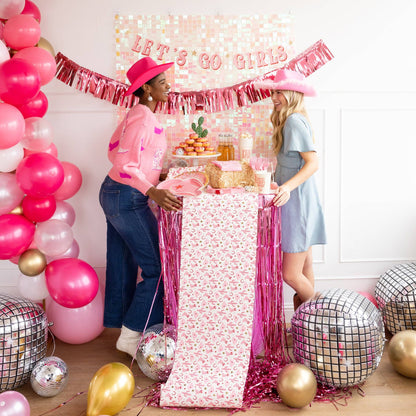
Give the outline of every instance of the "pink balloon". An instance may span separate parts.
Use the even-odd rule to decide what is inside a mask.
[[[77,166],[69,162],[62,161],[62,165],[64,170],[64,179],[62,184],[58,190],[54,194],[56,200],[65,200],[70,198],[77,193],[81,186],[82,182],[82,176],[81,172]]]
[[[20,162],[16,170],[16,175],[17,181],[24,192],[29,195],[36,196],[45,196],[50,195],[57,191],[62,184],[64,179],[64,170],[61,163],[56,157],[44,152],[39,152],[27,156]]]
[[[77,258],[66,258],[53,261],[46,266],[45,273],[48,290],[53,299],[62,306],[69,308],[80,308],[90,303],[96,297],[99,287],[99,281],[96,273],[92,267],[87,263]]]
[[[65,201],[58,200],[57,202],[56,200],[56,209],[51,219],[56,219],[65,222],[71,226],[72,227],[75,221],[75,217],[76,217],[75,211],[71,204]]]
[[[19,110],[12,105],[5,103],[0,103],[0,149],[4,149],[9,148],[17,144],[23,137],[25,129],[25,122],[23,116]]]
[[[35,225],[21,215],[10,214],[0,215],[0,259],[8,259],[12,257],[17,256],[24,252],[29,246],[33,238],[35,230]]]
[[[41,14],[39,9],[32,1],[28,0],[26,0],[24,10],[23,8],[22,14],[30,15],[31,16],[37,21],[40,23],[41,19]]]
[[[61,341],[71,344],[82,344],[91,341],[100,335],[104,329],[103,324],[104,305],[103,298],[100,290],[95,297],[89,304],[80,308],[67,308],[54,301],[51,297],[46,298],[46,314],[49,322],[53,323],[50,328],[53,334]]]
[[[7,103],[17,106],[22,105],[34,98],[38,93],[40,89],[40,76],[38,70],[30,63],[25,60],[19,59],[10,59],[0,64],[0,99]]]
[[[53,144],[55,143],[51,143],[49,147],[41,152],[46,153],[47,153],[57,158],[58,156],[58,152],[56,146]],[[36,153],[41,153],[38,151],[33,151],[28,149],[24,149],[24,157]]]
[[[9,59],[10,59],[10,54],[7,47],[1,39],[2,39],[2,35],[3,25],[0,21],[0,63],[1,63]]]
[[[0,394],[0,414],[3,416],[30,416],[30,406],[28,401],[24,395],[16,391],[7,391]]]
[[[15,16],[6,21],[3,32],[4,39],[7,45],[14,50],[18,50],[29,47],[35,46],[39,41],[41,34],[40,24],[36,19],[29,15],[20,14],[20,15]]]
[[[78,258],[79,256],[80,250],[78,242],[74,239],[73,240],[71,247],[64,253],[60,255],[54,256],[46,256],[47,262],[48,263],[49,263],[55,260],[66,258]]]
[[[16,180],[16,175],[9,173],[0,173],[0,215],[7,214],[19,205],[25,195],[19,186]]]
[[[377,301],[374,297],[374,296],[367,292],[363,291],[359,291],[357,292],[364,296],[369,300],[378,308],[378,304]]]
[[[46,114],[48,107],[48,100],[45,94],[40,90],[37,95],[29,101],[24,104],[16,107],[22,114],[25,119],[32,117],[42,117]]]
[[[9,19],[20,14],[23,10],[25,5],[25,0],[2,0],[0,3],[0,19]]]
[[[66,252],[70,248],[73,241],[73,232],[71,227],[65,222],[53,219],[51,219],[37,224],[37,228],[34,235],[34,240],[38,249],[48,256],[57,256]]]
[[[41,222],[46,221],[51,218],[55,211],[56,207],[56,203],[55,199],[52,195],[44,197],[35,197],[28,195],[23,199],[22,205],[23,213],[25,217],[31,221],[36,222]]]
[[[28,47],[18,51],[13,57],[12,59],[21,59],[25,60],[33,65],[39,71],[41,85],[45,85],[51,81],[54,77],[56,72],[56,63],[55,59],[50,52],[45,49],[36,47]]]
[[[46,119],[38,117],[31,117],[25,119],[25,131],[21,142],[24,148],[36,151],[42,151],[48,148],[52,142],[53,138],[52,126],[50,124]]]

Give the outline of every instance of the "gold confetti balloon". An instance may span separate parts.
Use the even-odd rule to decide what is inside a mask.
[[[47,265],[47,261],[45,255],[40,251],[36,249],[28,249],[20,255],[18,262],[18,266],[21,273],[27,276],[36,276],[43,272]]]
[[[415,379],[416,377],[416,330],[405,330],[395,334],[389,342],[388,353],[391,363],[397,372],[407,377]]]

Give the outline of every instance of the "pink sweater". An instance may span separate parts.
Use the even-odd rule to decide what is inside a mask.
[[[166,152],[167,146],[165,134],[163,129],[150,109],[146,106],[138,104],[132,108],[116,129],[110,141],[108,151],[108,157],[113,165],[109,172],[109,176],[116,181],[134,187],[144,194],[153,186],[157,185],[162,167],[163,158]]]

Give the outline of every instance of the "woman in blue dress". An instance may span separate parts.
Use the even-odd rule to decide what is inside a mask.
[[[277,71],[274,81],[265,81],[256,85],[263,89],[270,89],[273,106],[271,117],[273,128],[273,133],[272,137],[274,150],[277,155],[277,167],[275,173],[275,181],[279,186],[273,202],[276,206],[281,206],[282,243],[283,261],[283,280],[295,290],[294,303],[295,310],[303,302],[310,300],[315,295],[312,256],[312,246],[318,244],[326,244],[326,234],[323,213],[315,181],[314,174],[318,168],[318,157],[315,146],[312,131],[304,105],[304,95],[315,96],[315,90],[307,84],[303,75],[294,71],[284,69]]]

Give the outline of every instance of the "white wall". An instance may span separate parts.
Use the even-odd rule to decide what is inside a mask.
[[[114,13],[126,14],[262,14],[291,13],[294,17],[294,37],[296,52],[301,52],[316,41],[322,38],[336,58],[309,77],[321,94],[307,103],[321,151],[321,167],[319,178],[327,224],[329,244],[315,251],[317,288],[343,287],[370,292],[382,273],[396,263],[416,260],[416,176],[413,170],[413,156],[416,151],[416,136],[413,121],[416,117],[416,85],[414,79],[416,60],[411,48],[416,32],[413,20],[416,13],[416,3],[411,0],[386,1],[382,0],[290,0],[254,2],[250,0],[211,0],[139,2],[135,0],[99,0],[79,1],[34,0],[42,14],[42,36],[49,40],[55,49],[82,66],[111,77],[115,76],[115,43],[113,35]],[[49,110],[46,116],[54,128],[54,138],[60,160],[70,161],[81,169],[84,183],[81,189],[69,202],[74,206],[77,216],[73,231],[81,249],[80,258],[92,265],[102,277],[105,265],[105,221],[98,203],[98,190],[109,166],[106,156],[107,143],[114,127],[116,110],[112,104],[79,92],[54,79],[43,90],[49,99]],[[0,290],[16,294],[17,266],[7,261],[0,261]],[[288,306],[291,292],[286,290]]]

